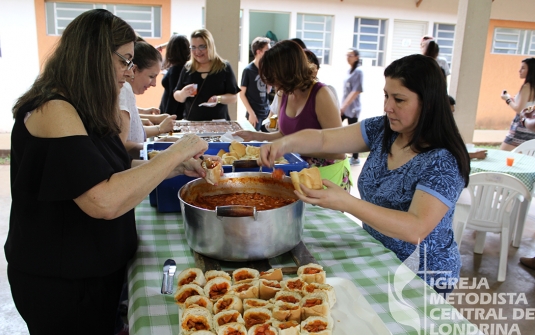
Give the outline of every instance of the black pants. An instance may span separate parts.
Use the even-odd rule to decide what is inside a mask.
[[[358,122],[358,118],[347,117],[346,115],[342,114],[341,119],[342,119],[342,123],[346,118],[348,120],[348,124],[350,125]],[[353,153],[352,157],[355,159],[358,159],[359,155],[358,153]]]
[[[26,273],[19,271],[8,265],[7,272],[13,298],[18,311],[27,324],[29,331],[31,335],[92,334],[113,335],[118,304],[125,273],[125,267],[109,275],[102,277],[79,279],[70,279],[43,277]]]

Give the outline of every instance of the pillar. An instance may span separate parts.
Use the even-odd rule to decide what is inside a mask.
[[[240,46],[240,0],[206,0],[206,27],[212,34],[214,38],[217,53],[231,64],[235,77],[238,78],[239,44]],[[233,120],[237,120],[237,103],[228,105],[230,118]]]
[[[459,130],[465,142],[473,142],[474,132],[482,73],[492,2],[491,0],[459,0],[458,10],[457,14],[458,20],[456,27],[456,31],[452,69],[450,84],[450,95],[455,97],[457,103],[455,117]]]

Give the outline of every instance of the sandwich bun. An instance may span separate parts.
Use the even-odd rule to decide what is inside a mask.
[[[297,191],[304,195],[303,191],[301,190],[300,183],[311,189],[318,190],[322,189],[323,187],[321,176],[319,168],[314,166],[310,168],[306,168],[298,172],[292,171],[290,174],[291,180],[294,187]]]

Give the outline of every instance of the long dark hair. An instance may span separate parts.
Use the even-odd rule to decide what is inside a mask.
[[[190,45],[189,41],[186,36],[182,35],[173,35],[170,39],[166,48],[166,52],[165,59],[163,66],[164,69],[168,69],[172,66],[176,66],[183,67],[190,58]]]
[[[286,94],[290,94],[297,90],[305,90],[312,86],[315,79],[313,75],[313,71],[305,53],[301,47],[295,42],[291,40],[284,40],[277,43],[271,48],[265,52],[259,63],[259,74],[262,81],[269,85],[274,86]]]
[[[95,9],[84,12],[74,19],[66,28],[62,35],[56,48],[46,62],[42,72],[28,91],[19,98],[13,109],[14,117],[24,104],[32,103],[32,108],[38,108],[56,94],[62,94],[73,104],[85,125],[91,130],[100,135],[112,133],[116,134],[120,132],[118,113],[118,89],[113,60],[113,52],[123,45],[136,41],[136,35],[133,29],[123,20],[104,9]]]
[[[415,152],[426,152],[438,148],[443,148],[449,151],[455,158],[466,185],[468,185],[470,169],[470,159],[465,145],[457,127],[450,108],[446,85],[439,66],[436,61],[429,57],[422,55],[416,54],[401,58],[391,63],[384,71],[384,76],[393,79],[399,80],[404,87],[417,94],[421,104],[421,112],[412,137],[407,145]],[[385,115],[384,120],[384,135],[382,146],[383,151],[390,153],[390,143],[395,133],[390,127],[388,119]]]
[[[350,72],[352,74],[357,67],[358,67],[360,62],[360,58],[353,64],[352,64]],[[358,57],[360,56],[359,51],[355,48],[349,48],[348,51],[352,51],[355,56]]]
[[[438,57],[440,50],[439,46],[434,40],[430,40],[427,44],[424,54],[424,55],[432,58],[436,60],[437,56]]]
[[[531,57],[532,58],[527,58],[521,61],[526,64],[528,68],[527,74],[523,85],[528,84],[530,85],[530,94],[528,98],[528,101],[533,101],[535,98],[535,58]]]

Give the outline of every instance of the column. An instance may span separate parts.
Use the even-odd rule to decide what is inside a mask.
[[[214,38],[217,52],[220,56],[228,61],[231,65],[237,81],[238,75],[238,68],[240,37],[240,0],[206,0],[206,27],[212,34]],[[228,107],[230,116],[233,121],[237,119],[237,104],[230,104]]]
[[[473,142],[473,139],[482,73],[492,2],[491,0],[459,0],[458,10],[457,14],[458,20],[456,28],[452,69],[450,85],[450,94],[456,98],[457,103],[455,117],[459,130],[465,142],[469,143]]]

